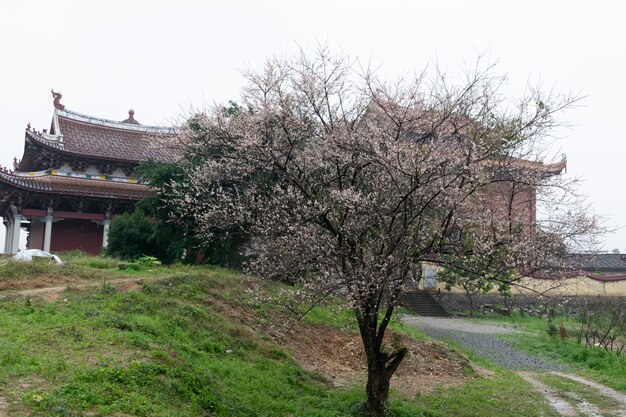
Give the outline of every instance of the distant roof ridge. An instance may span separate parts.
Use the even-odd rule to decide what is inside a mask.
[[[59,117],[90,124],[113,128],[134,131],[150,133],[175,134],[178,134],[182,131],[176,127],[170,127],[147,125],[136,124],[125,121],[117,121],[88,115],[67,109],[68,108],[61,109],[55,108],[55,112]]]
[[[626,272],[626,254],[602,253],[573,253],[565,255],[565,258],[572,266],[585,271],[602,272]]]

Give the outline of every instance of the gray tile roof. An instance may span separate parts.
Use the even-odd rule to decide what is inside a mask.
[[[62,153],[81,157],[130,163],[136,164],[151,158],[164,162],[174,162],[180,159],[184,152],[184,147],[180,140],[180,131],[176,128],[172,128],[140,125],[132,117],[122,122],[117,122],[85,115],[67,110],[60,110],[56,109],[50,136],[29,129],[25,130],[27,140]]]
[[[573,254],[567,257],[567,264],[573,268],[589,272],[598,272],[609,273],[626,272],[626,254]]]

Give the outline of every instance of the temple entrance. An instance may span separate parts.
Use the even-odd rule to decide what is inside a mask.
[[[59,252],[71,250],[80,250],[90,254],[97,255],[102,250],[103,232],[103,227],[95,222],[90,220],[72,219],[65,219],[54,224],[51,242],[51,252]]]

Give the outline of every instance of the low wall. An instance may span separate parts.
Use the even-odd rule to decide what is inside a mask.
[[[514,285],[513,292],[517,294],[533,295],[538,294],[542,294],[546,296],[626,296],[626,275],[608,275],[604,276],[595,274],[590,274],[583,276],[556,278],[524,278]],[[464,292],[462,288],[453,287],[450,292],[463,294]],[[437,283],[437,289],[442,292],[446,292],[443,283]],[[493,293],[498,293],[494,287]]]
[[[473,296],[475,311],[491,312],[505,314],[512,310],[522,310],[530,315],[546,315],[549,308],[557,308],[562,313],[568,315],[575,315],[591,301],[597,300],[600,297],[604,299],[616,299],[626,301],[626,296],[591,296],[586,295],[578,296],[554,296],[548,297],[535,294],[517,294],[509,297],[505,297],[496,293],[490,293],[486,294],[477,294]],[[434,296],[447,311],[454,312],[462,312],[469,311],[470,307],[470,303],[467,295],[456,292],[447,292],[443,291]]]

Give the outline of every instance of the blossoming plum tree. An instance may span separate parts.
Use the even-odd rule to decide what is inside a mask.
[[[545,97],[534,91],[512,106],[499,95],[501,79],[492,75],[491,69],[470,72],[464,82],[452,86],[442,74],[430,78],[424,74],[392,83],[380,80],[372,71],[360,70],[347,56],[336,56],[323,48],[314,55],[303,53],[291,59],[270,59],[262,71],[250,71],[237,109],[227,112],[218,107],[190,118],[187,128],[190,155],[200,163],[190,164],[185,183],[173,184],[179,206],[193,215],[201,233],[208,237],[217,227],[240,227],[250,238],[247,248],[249,268],[258,275],[293,282],[303,290],[323,296],[341,294],[354,312],[367,360],[367,407],[372,416],[383,415],[391,378],[406,355],[406,349],[389,350],[382,345],[388,325],[401,298],[402,288],[424,261],[461,266],[469,271],[484,268],[484,259],[497,255],[499,269],[529,271],[549,256],[556,256],[569,241],[594,231],[597,223],[583,213],[555,207],[552,214],[564,214],[540,224],[524,210],[502,210],[493,196],[498,184],[526,190],[527,198],[550,198],[550,189],[566,190],[563,178],[546,173],[549,166],[539,162],[542,141],[555,125],[554,115],[576,101],[570,97]]]

